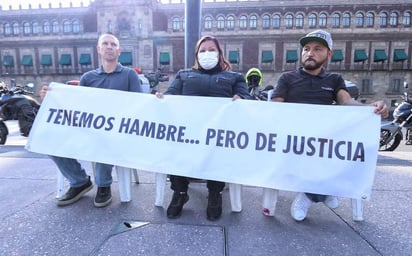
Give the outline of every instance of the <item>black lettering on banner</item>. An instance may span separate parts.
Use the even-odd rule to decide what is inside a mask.
[[[156,139],[163,139],[167,136],[165,134],[166,128],[167,127],[163,124],[159,124],[158,127],[156,135]]]
[[[57,109],[50,108],[49,111],[49,115],[46,121],[47,122],[49,123],[49,121],[50,123],[53,116],[57,111]]]
[[[100,129],[104,126],[105,122],[105,117],[101,115],[100,115],[96,117],[93,123],[93,127],[96,129]]]
[[[268,152],[276,152],[276,148],[275,147],[277,134],[273,133],[269,133],[269,136],[266,136],[266,134],[258,132],[256,135],[256,139],[255,150],[264,150],[266,147]]]
[[[246,148],[249,142],[249,137],[247,133],[245,132],[240,132],[238,135],[236,132],[229,130],[217,129],[217,130],[209,128],[206,133],[206,137],[205,141],[206,145],[209,145],[214,143],[214,145],[218,147],[233,148],[237,148],[242,149]]]
[[[160,123],[158,124],[154,122],[144,121],[140,122],[140,120],[138,119],[131,120],[131,118],[122,118],[120,124],[118,131],[120,133],[134,134],[134,135],[153,138],[161,140],[164,139],[168,141],[184,142],[184,132],[187,127],[162,124]]]
[[[80,118],[79,122],[81,127],[83,127],[90,128],[92,124],[93,117],[94,117],[93,113],[89,113],[83,112],[80,117]]]
[[[282,151],[284,153],[292,153],[298,155],[303,155],[304,153],[308,156],[316,156],[322,158],[326,157],[330,159],[332,158],[336,158],[340,160],[357,161],[365,162],[365,152],[363,143],[359,142],[355,144],[350,141],[339,141],[335,142],[333,139],[309,137],[307,138],[304,136],[297,136],[287,135],[287,143],[285,147]]]
[[[142,136],[154,138],[155,134],[156,124],[154,122],[150,122],[144,121],[143,124],[142,128],[140,132],[140,136]]]
[[[105,129],[107,131],[108,131],[112,130],[114,125],[113,122],[115,119],[114,117],[109,117],[107,120],[107,125]]]
[[[113,117],[107,117],[103,115],[96,116],[92,113],[82,112],[77,110],[57,109],[49,108],[49,115],[47,118],[47,122],[51,122],[55,124],[64,125],[75,127],[91,128],[100,129],[105,127],[105,130],[110,130],[114,127],[113,121],[116,119]]]

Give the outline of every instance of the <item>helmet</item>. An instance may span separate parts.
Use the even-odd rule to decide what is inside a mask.
[[[248,70],[245,76],[245,79],[249,87],[254,87],[261,86],[262,84],[262,80],[263,76],[261,71],[257,68],[252,68]]]

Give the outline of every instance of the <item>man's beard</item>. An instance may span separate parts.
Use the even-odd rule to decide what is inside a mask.
[[[314,70],[318,69],[323,66],[323,65],[326,61],[326,60],[319,62],[317,62],[317,61],[313,59],[309,59],[309,60],[304,61],[302,64],[304,68],[304,69],[309,70]],[[314,64],[310,63],[308,62],[314,62]]]

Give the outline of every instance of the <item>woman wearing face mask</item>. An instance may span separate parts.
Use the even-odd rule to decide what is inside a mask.
[[[224,97],[230,97],[234,100],[241,98],[245,98],[249,99],[248,89],[244,78],[242,74],[230,71],[231,67],[229,63],[225,58],[222,50],[217,39],[211,36],[204,36],[196,43],[195,54],[195,61],[194,66],[190,69],[180,70],[177,74],[175,79],[168,88],[164,94],[195,96]],[[176,218],[180,216],[184,205],[189,199],[187,192],[189,183],[189,177],[176,176],[170,175],[171,188],[174,192],[172,200],[167,210],[167,218]],[[207,218],[212,221],[220,218],[222,211],[222,198],[221,193],[225,185],[224,182],[208,180],[207,185],[209,193],[207,211]],[[162,98],[163,94],[158,92],[155,96]]]

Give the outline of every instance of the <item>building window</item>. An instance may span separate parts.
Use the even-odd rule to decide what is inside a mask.
[[[41,57],[40,63],[43,67],[46,66],[51,66],[52,64],[52,56],[47,54],[43,55]]]
[[[238,64],[239,62],[239,51],[229,51],[229,54],[228,59],[231,64]]]
[[[327,14],[323,13],[322,12],[319,16],[319,26],[325,28],[327,25]]]
[[[396,62],[400,62],[404,61],[408,59],[408,55],[406,53],[404,49],[396,49],[394,50],[393,61]]]
[[[336,13],[333,13],[332,16],[332,27],[340,27],[340,14]]]
[[[19,30],[19,24],[17,23],[13,23],[13,35],[19,35],[20,31]]]
[[[65,66],[71,66],[72,64],[72,59],[70,54],[62,54],[60,58],[60,65]]]
[[[354,62],[363,62],[367,60],[368,58],[367,53],[366,55],[366,50],[362,49],[357,49],[359,50],[355,50],[354,55]]]
[[[340,61],[344,60],[344,58],[343,51],[339,49],[335,49],[334,51],[333,49],[333,54],[331,60],[331,62],[342,62]]]
[[[3,66],[7,67],[11,67],[14,66],[14,57],[10,55],[5,55],[3,58]]]
[[[345,27],[350,27],[351,23],[350,18],[351,20],[351,17],[349,13],[344,13],[343,15],[342,22],[342,26]]]
[[[368,27],[373,27],[374,25],[374,14],[372,12],[368,12],[366,15],[365,24]]]
[[[232,16],[228,16],[226,22],[228,31],[229,30],[234,30],[234,17]]]
[[[401,91],[401,79],[392,79],[391,88],[390,87],[390,92],[395,93],[400,93]]]
[[[387,60],[387,56],[385,50],[381,49],[376,49],[374,52],[374,62],[383,62]]]
[[[263,14],[262,21],[262,28],[267,29],[271,28],[270,27],[270,16],[266,14],[264,16]]]
[[[240,28],[243,29],[247,29],[247,16],[243,15],[241,17],[240,15],[239,24]]]
[[[82,65],[86,66],[91,65],[91,55],[87,53],[82,53],[80,56],[79,60],[79,64]]]
[[[72,31],[75,33],[79,33],[80,31],[80,24],[78,20],[74,20],[72,23]]]
[[[170,63],[170,56],[169,52],[160,52],[159,57],[159,64],[162,65],[169,65]]]
[[[257,16],[255,15],[251,15],[249,21],[249,27],[253,29],[256,29],[257,27]]]
[[[369,79],[362,79],[361,84],[361,94],[368,94],[372,93],[371,82],[371,80]]]
[[[9,35],[13,34],[12,33],[11,25],[9,23],[5,23],[4,26],[4,35],[8,36]]]
[[[59,25],[57,21],[53,21],[52,26],[52,32],[55,33],[59,33]]]
[[[312,28],[316,27],[317,23],[317,18],[316,14],[311,13],[310,15],[309,13],[308,20],[308,24],[310,28]]]
[[[119,61],[122,65],[127,66],[131,66],[133,62],[132,53],[133,52],[121,52],[121,54],[119,56]]]
[[[217,29],[222,30],[224,29],[225,25],[225,21],[223,16],[219,16],[217,19]]]
[[[281,24],[281,19],[280,15],[277,14],[273,16],[272,21],[272,27],[275,28],[280,28]]]
[[[23,25],[23,31],[24,35],[29,35],[31,32],[31,27],[29,22],[24,22]]]
[[[285,27],[288,28],[293,28],[293,15],[291,14],[287,14],[285,18]]]
[[[272,63],[273,61],[273,54],[271,50],[264,50],[263,52],[262,50],[261,61],[263,63]]]
[[[172,20],[172,30],[175,31],[180,31],[180,19],[178,17],[174,17]]]
[[[39,23],[37,22],[33,22],[32,25],[32,33],[34,34],[38,34],[40,32],[39,27]]]
[[[363,27],[364,25],[364,17],[363,13],[357,13],[355,19],[355,26],[358,27]]]
[[[63,24],[63,32],[66,33],[70,33],[71,31],[71,25],[70,21],[64,21]]]
[[[390,26],[394,26],[393,27],[398,25],[398,14],[396,12],[392,12],[390,16],[389,23]]]
[[[43,24],[43,33],[48,34],[51,32],[50,25],[51,24],[47,21],[46,20]]]
[[[286,63],[296,63],[298,60],[298,55],[297,50],[287,50],[286,53]]]
[[[211,30],[212,28],[212,18],[209,16],[207,16],[206,18],[205,16],[204,25],[205,30]]]
[[[403,25],[408,27],[411,26],[411,13],[409,12],[405,12],[403,18]]]
[[[26,66],[33,66],[33,60],[32,55],[25,55],[22,57],[21,64],[21,65]]]
[[[297,14],[296,17],[296,27],[299,28],[303,28],[304,22],[304,16],[301,14]]]
[[[381,27],[385,27],[387,26],[388,14],[384,12],[381,12],[379,16],[379,24]]]
[[[151,58],[152,54],[152,49],[150,45],[144,45],[143,50],[143,54],[145,58]]]

